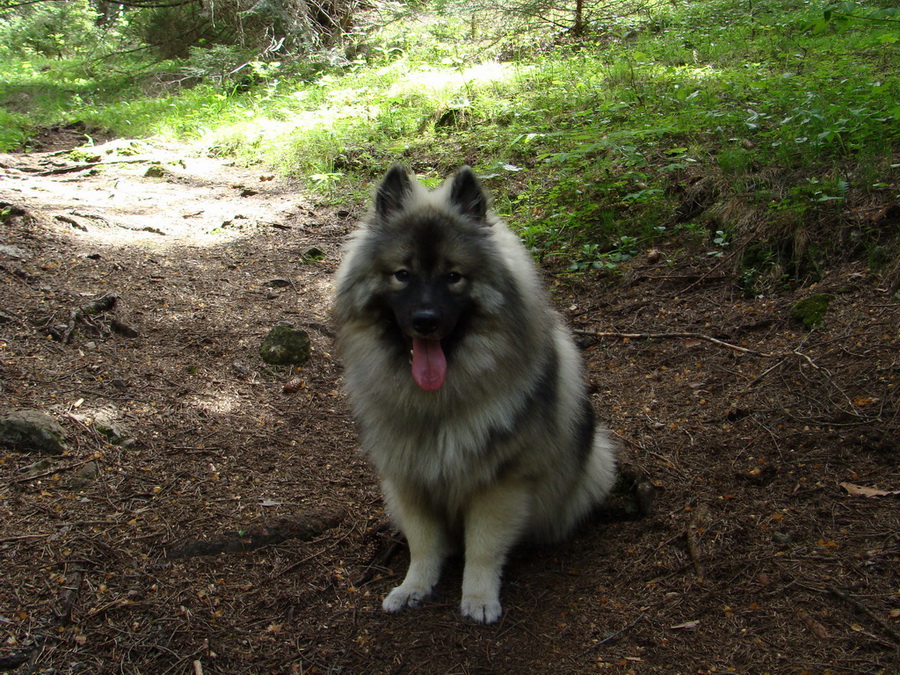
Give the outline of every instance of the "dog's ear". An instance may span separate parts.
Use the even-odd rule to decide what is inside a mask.
[[[488,203],[488,198],[475,174],[469,166],[463,166],[452,179],[450,198],[451,203],[455,206],[466,216],[478,223],[484,223],[486,219]]]
[[[377,190],[375,201],[377,215],[382,219],[386,219],[403,209],[405,203],[413,191],[413,185],[409,174],[404,166],[398,163],[393,165],[383,179]]]

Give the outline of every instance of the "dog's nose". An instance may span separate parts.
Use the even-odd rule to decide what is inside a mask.
[[[430,335],[437,331],[440,323],[440,317],[437,311],[430,309],[420,309],[413,314],[412,321],[413,329],[420,335],[425,336]]]

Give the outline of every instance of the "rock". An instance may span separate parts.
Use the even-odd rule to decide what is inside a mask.
[[[828,309],[829,305],[833,298],[831,294],[817,293],[797,302],[791,307],[791,314],[794,319],[803,323],[807,330],[811,330],[822,325],[824,321],[824,316]]]
[[[25,260],[32,258],[33,254],[29,250],[15,246],[7,245],[0,245],[0,254],[16,259]]]
[[[25,452],[34,451],[45,454],[57,455],[62,453],[68,449],[64,439],[65,433],[63,429],[54,418],[47,414],[36,410],[21,410],[10,412],[0,416],[0,442],[8,444],[18,450]]]
[[[102,467],[98,461],[92,461],[87,463],[82,467],[78,471],[67,483],[68,488],[74,490],[85,488],[97,479],[100,475],[102,471]]]
[[[273,328],[263,340],[259,352],[263,361],[272,365],[299,365],[305,363],[309,358],[311,349],[309,336],[306,331],[296,328],[288,322],[281,322]]]
[[[110,319],[110,329],[114,332],[127,338],[136,338],[140,335],[138,331],[132,327],[116,319]]]
[[[164,178],[168,175],[168,171],[160,164],[153,164],[145,171],[144,176],[148,178]]]
[[[301,258],[303,263],[310,263],[319,261],[325,258],[326,253],[320,248],[316,246],[312,246],[303,251]]]

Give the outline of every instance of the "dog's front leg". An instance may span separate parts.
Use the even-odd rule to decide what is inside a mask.
[[[394,588],[383,601],[383,609],[388,612],[396,612],[408,607],[417,607],[431,595],[434,587],[439,579],[442,565],[447,555],[448,545],[445,524],[424,502],[419,496],[400,489],[389,481],[384,480],[384,490],[392,515],[407,538],[410,551],[410,566],[402,584]]]
[[[527,485],[517,480],[495,484],[477,494],[471,503],[465,517],[465,562],[462,593],[461,611],[464,616],[480,623],[493,624],[500,618],[502,610],[499,598],[502,569],[508,553],[518,540],[526,526],[530,517],[531,497]]]

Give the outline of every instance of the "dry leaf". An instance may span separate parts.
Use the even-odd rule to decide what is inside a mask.
[[[826,628],[807,613],[801,609],[797,612],[799,617],[805,624],[810,631],[819,638],[824,640],[830,637]]]
[[[675,630],[690,630],[694,629],[699,625],[700,621],[698,620],[694,620],[673,626],[670,626],[670,629]]]
[[[875,497],[896,496],[900,495],[900,490],[890,491],[881,490],[876,487],[870,487],[862,486],[847,482],[841,482],[839,485],[851,496],[860,496],[870,498]]]

